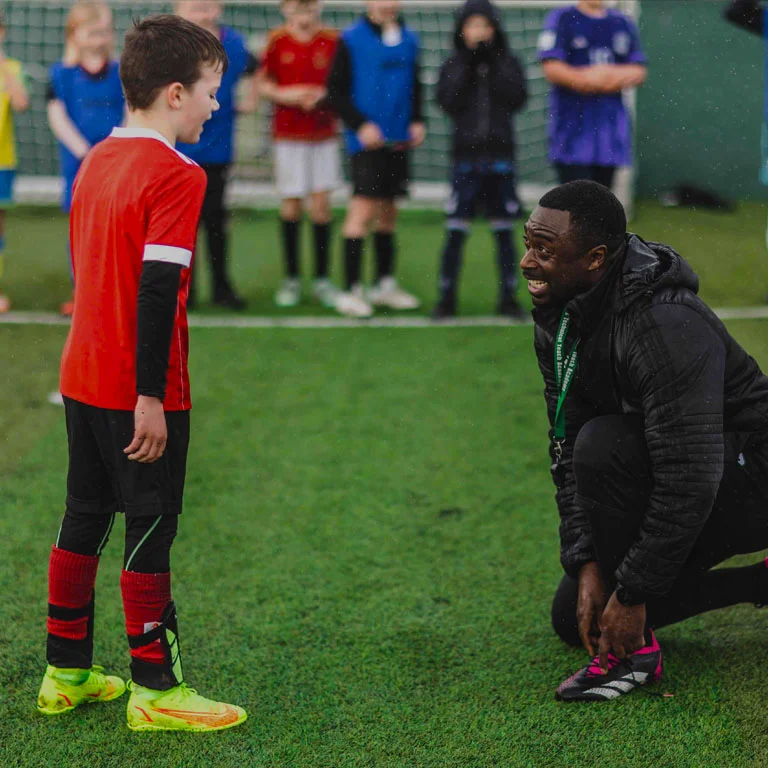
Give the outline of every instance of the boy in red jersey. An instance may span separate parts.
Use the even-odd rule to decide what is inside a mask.
[[[301,300],[299,243],[303,200],[310,196],[310,217],[314,226],[315,262],[316,268],[312,294],[327,307],[334,307],[338,291],[328,278],[328,255],[331,217],[331,192],[340,184],[340,168],[336,116],[322,104],[326,96],[325,82],[336,51],[337,32],[320,27],[320,0],[283,0],[282,9],[287,24],[271,33],[265,53],[260,79],[260,93],[275,104],[273,121],[276,185],[282,200],[280,213],[287,277],[275,296],[276,305],[283,307],[295,306]]]
[[[65,405],[70,456],[65,515],[49,563],[48,666],[38,697],[38,711],[51,715],[67,712],[82,703],[113,700],[125,692],[125,683],[92,664],[94,587],[98,563],[118,510],[126,513],[125,567],[120,579],[131,658],[132,682],[127,717],[129,729],[209,731],[232,727],[246,720],[245,710],[201,697],[182,680],[175,606],[171,598],[170,551],[181,510],[189,432],[188,334],[186,312],[190,267],[206,183],[205,171],[173,148],[176,141],[197,142],[204,124],[218,107],[216,94],[228,61],[222,45],[211,33],[176,16],[160,15],[135,24],[126,39],[119,71],[130,113],[125,128],[118,128],[87,155],[75,181],[69,234],[76,280],[75,312],[61,363],[61,390]]]

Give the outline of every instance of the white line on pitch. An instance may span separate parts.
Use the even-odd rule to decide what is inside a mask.
[[[495,316],[475,316],[459,317],[448,320],[434,321],[424,316],[375,317],[368,320],[360,320],[338,317],[298,316],[281,317],[277,316],[203,315],[192,314],[189,319],[190,326],[195,328],[254,329],[284,328],[291,329],[393,328],[491,327],[527,325],[531,323],[517,323],[506,318]],[[36,325],[67,326],[71,321],[55,313],[15,311],[0,315],[0,325]],[[762,306],[721,308],[713,310],[723,320],[768,319],[768,305]]]

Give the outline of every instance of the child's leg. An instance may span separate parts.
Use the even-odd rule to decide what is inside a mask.
[[[225,195],[229,169],[229,165],[204,165],[208,180],[201,218],[205,227],[213,289],[213,301],[237,309],[242,308],[245,303],[235,294],[227,273],[228,245],[228,222],[229,214],[225,204]]]
[[[373,305],[387,307],[400,310],[416,309],[421,304],[417,298],[398,287],[395,277],[396,254],[395,231],[398,215],[397,203],[394,197],[389,197],[380,201],[377,209],[374,239],[376,255],[376,283],[368,295],[368,299]]]
[[[376,281],[389,277],[394,277],[395,271],[395,240],[394,235],[398,214],[397,202],[393,199],[386,199],[379,202],[374,233],[374,244],[376,256]]]
[[[300,254],[299,250],[300,242],[300,226],[302,214],[302,199],[298,197],[282,199],[280,213],[285,269],[287,279],[299,279]]]
[[[328,278],[329,246],[332,216],[331,205],[331,191],[312,192],[311,199],[310,215],[313,223],[315,252],[315,278],[320,279]]]
[[[108,539],[114,519],[116,501],[108,468],[102,457],[90,418],[93,408],[65,398],[65,409],[70,458],[67,480],[66,512],[49,563],[48,628],[47,662],[55,667],[86,670],[93,665],[93,621],[94,587],[100,554]]]
[[[516,298],[517,286],[517,267],[518,259],[513,238],[513,228],[515,219],[519,216],[521,208],[517,195],[513,169],[511,163],[498,163],[496,172],[488,175],[485,180],[487,213],[490,226],[496,240],[499,275],[499,294],[497,312],[519,320],[525,319],[528,315],[519,305]]]
[[[177,531],[178,516],[173,514],[152,516],[130,516],[126,518],[126,531],[124,565],[120,580],[124,606],[126,626],[131,652],[131,676],[137,684],[156,690],[166,690],[183,682],[179,652],[176,612],[171,595],[170,550]]]
[[[175,610],[171,597],[170,551],[177,529],[177,516],[181,513],[188,450],[190,421],[188,412],[168,412],[166,416],[168,439],[163,457],[153,464],[138,464],[119,454],[116,460],[116,471],[126,518],[126,543],[121,585],[131,656],[132,679],[141,686],[164,691],[182,682],[179,664]],[[133,431],[133,414],[127,414],[127,418],[110,419],[109,412],[102,412],[109,421],[109,443],[115,447],[127,444]]]
[[[311,181],[310,185],[311,201],[310,215],[314,226],[315,262],[316,268],[315,279],[325,281],[329,271],[329,244],[331,233],[332,212],[331,203],[332,191],[341,185],[341,174],[338,142],[334,139],[326,141],[316,143],[312,146],[311,167]]]
[[[470,163],[455,163],[452,175],[452,195],[446,207],[446,236],[441,258],[439,285],[439,301],[434,313],[436,317],[442,317],[455,315],[459,277],[462,265],[464,244],[470,230],[471,222],[475,215],[479,191],[478,176]]]
[[[374,198],[355,195],[350,199],[343,228],[346,290],[350,290],[361,282],[363,245],[377,210],[380,201]]]

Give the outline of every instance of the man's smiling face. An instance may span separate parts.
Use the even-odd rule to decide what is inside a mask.
[[[529,292],[535,306],[562,305],[577,295],[590,289],[602,273],[607,253],[607,247],[602,245],[585,250],[571,224],[571,214],[567,211],[538,207],[533,212],[525,226],[525,253],[521,261],[521,270],[528,283]]]

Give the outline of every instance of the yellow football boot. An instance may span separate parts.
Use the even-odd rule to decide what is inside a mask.
[[[204,732],[223,730],[237,726],[246,721],[247,713],[241,707],[211,700],[200,695],[184,683],[164,691],[149,689],[131,682],[129,685],[131,693],[127,706],[127,722],[130,729],[136,731],[181,731]]]
[[[39,712],[48,715],[58,715],[72,710],[81,704],[111,701],[121,696],[126,690],[126,683],[119,677],[105,675],[103,667],[94,665],[90,670],[65,670],[48,665],[38,696],[37,707]],[[77,685],[67,681],[76,678],[78,672],[87,673],[85,680]]]

